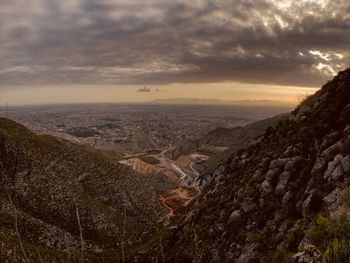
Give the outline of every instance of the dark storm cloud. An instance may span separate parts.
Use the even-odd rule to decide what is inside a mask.
[[[308,86],[318,85],[346,66],[350,52],[350,4],[344,0],[275,1],[269,0],[211,0],[177,1],[153,0],[145,1],[107,0],[75,0],[69,1],[47,0],[32,0],[30,5],[24,0],[5,0],[0,11],[0,84],[73,83],[118,83],[140,84],[145,83],[158,84],[177,82],[210,82],[231,81]]]

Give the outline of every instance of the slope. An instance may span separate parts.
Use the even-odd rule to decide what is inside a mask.
[[[122,247],[125,251],[134,246],[144,242],[152,236],[156,223],[159,219],[157,215],[165,212],[158,202],[153,201],[157,198],[152,186],[143,176],[139,176],[126,166],[116,163],[89,149],[46,135],[37,135],[20,125],[7,119],[0,119],[0,240],[2,247],[2,251],[0,261],[5,259],[9,262],[23,261],[26,255],[33,262],[39,262],[40,257],[46,262],[51,261],[76,262],[78,258],[85,255],[85,262],[97,262],[93,258],[98,257],[98,262],[114,262],[120,260]],[[18,236],[22,239],[26,253],[21,252]],[[82,253],[79,223],[80,220],[83,242],[83,253]],[[16,219],[19,235],[15,230]]]
[[[286,116],[286,114],[279,114],[279,115],[269,118],[254,122],[250,124],[243,126],[239,126],[231,128],[219,127],[209,132],[202,137],[198,140],[187,140],[181,143],[181,144],[171,151],[171,158],[176,159],[182,155],[187,155],[194,152],[199,151],[205,151],[206,145],[213,146],[219,148],[229,148],[230,152],[234,151],[242,147],[247,144],[253,140],[258,136],[264,133],[265,129],[278,123],[278,121]],[[214,155],[209,152],[208,155]]]
[[[177,222],[168,240],[168,253],[169,261],[178,262],[322,262],[349,262],[350,254],[350,197],[350,69],[340,73],[314,95],[309,97],[296,108],[289,117],[281,120],[277,126],[268,128],[265,133],[252,144],[234,154],[219,166],[211,176],[210,181],[196,200],[188,209],[188,213]]]

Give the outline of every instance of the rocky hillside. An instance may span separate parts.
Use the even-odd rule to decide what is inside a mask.
[[[215,146],[224,146],[237,149],[240,148],[253,139],[264,132],[268,127],[273,126],[282,118],[287,114],[281,114],[276,116],[262,120],[254,122],[250,124],[244,126],[240,126],[232,128],[219,127],[211,131],[200,139],[199,144],[207,144]]]
[[[218,127],[215,129],[209,132],[201,138],[197,140],[188,140],[184,141],[171,151],[171,158],[175,160],[182,155],[187,155],[191,153],[198,152],[202,152],[211,156],[215,155],[215,149],[212,151],[208,151],[208,146],[212,146],[212,148],[219,148],[216,154],[222,152],[220,149],[228,148],[231,152],[235,151],[240,148],[247,144],[263,133],[268,127],[276,125],[280,119],[284,118],[288,114],[281,114],[276,116],[258,121],[252,123],[244,126],[239,126],[231,128]]]
[[[46,135],[37,135],[20,125],[7,119],[0,119],[0,258],[0,262],[80,262],[83,258],[85,262],[117,262],[134,247],[144,243],[152,237],[158,220],[165,211],[160,205],[153,187],[146,177],[137,174],[127,167],[112,161],[89,149]]]
[[[188,209],[188,213],[176,222],[168,239],[167,256],[171,262],[332,262],[349,262],[350,256],[350,69],[340,73],[314,95],[309,97],[296,108],[289,117],[281,120],[276,127],[270,128],[257,141],[234,154],[218,167],[200,195]]]

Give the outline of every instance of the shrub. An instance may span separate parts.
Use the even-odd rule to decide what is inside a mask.
[[[282,246],[278,246],[275,252],[273,252],[269,258],[268,262],[275,263],[289,263],[292,255],[292,253],[288,251],[284,248]]]
[[[350,245],[349,240],[335,238],[328,246],[324,254],[322,259],[324,263],[345,263],[350,262]]]
[[[345,261],[336,261],[341,258],[345,255],[350,256],[350,215],[347,211],[334,215],[329,218],[323,215],[319,215],[315,220],[313,224],[307,233],[307,236],[313,241],[315,245],[321,249],[324,253],[325,262],[347,262]],[[333,255],[337,254],[337,256]]]

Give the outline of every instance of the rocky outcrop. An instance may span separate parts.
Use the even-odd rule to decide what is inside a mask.
[[[303,250],[295,254],[291,259],[291,263],[321,263],[321,253],[318,248],[313,245],[309,245],[305,247],[304,246]]]
[[[338,180],[346,175],[350,170],[350,155],[342,156],[341,154],[337,154],[334,158],[333,161],[329,162],[328,165],[327,169],[324,174],[324,178],[328,180]]]

